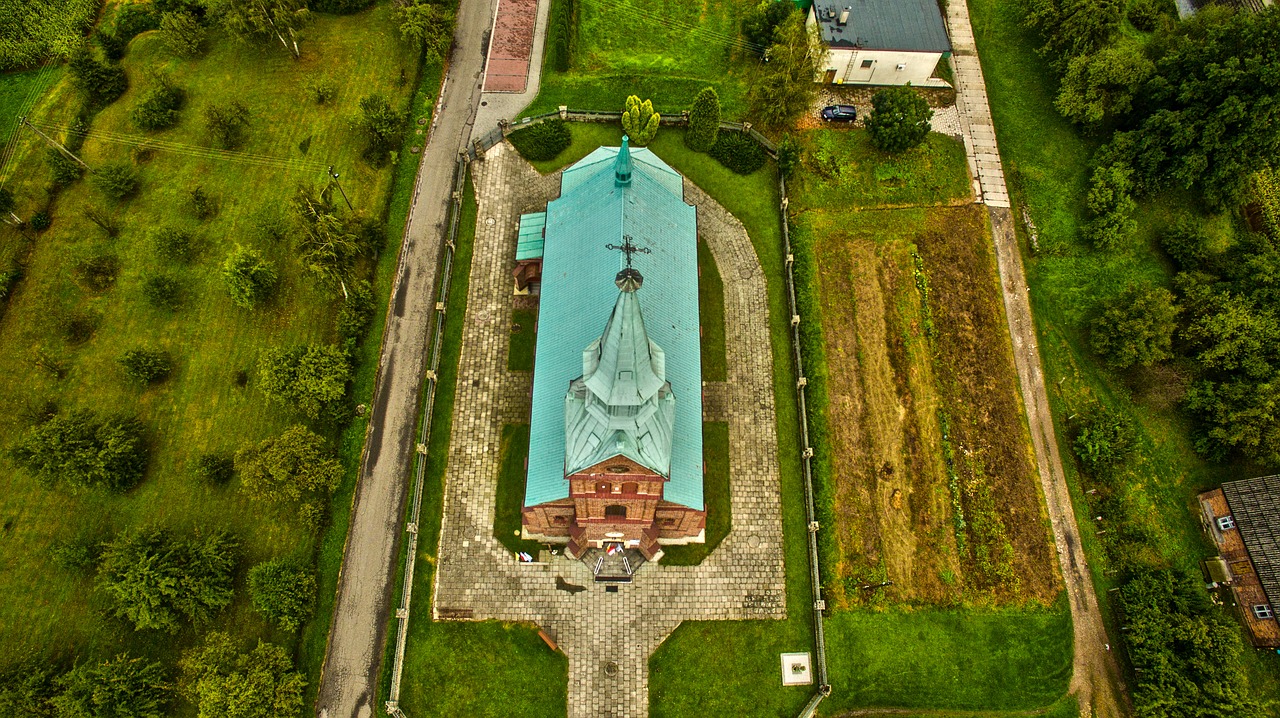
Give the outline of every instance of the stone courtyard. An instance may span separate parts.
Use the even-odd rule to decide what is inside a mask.
[[[512,278],[519,214],[542,209],[559,194],[560,172],[542,177],[503,141],[472,165],[479,209],[447,471],[433,610],[436,619],[525,621],[536,624],[552,636],[569,659],[568,717],[642,717],[648,713],[648,658],[683,620],[783,619],[786,615],[778,452],[765,278],[743,225],[686,179],[684,201],[697,207],[699,241],[707,242],[719,267],[724,286],[728,382],[706,384],[705,418],[729,423],[732,531],[699,566],[642,565],[631,583],[609,594],[584,563],[555,554],[545,563],[521,564],[493,535],[502,424],[529,421],[530,374],[506,369],[512,306]],[[586,589],[573,592],[557,589],[558,580]]]

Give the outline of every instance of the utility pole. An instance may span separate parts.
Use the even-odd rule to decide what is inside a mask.
[[[334,170],[333,165],[328,166],[328,175],[332,178],[333,182],[338,188],[350,210],[354,212],[354,207],[345,193],[345,191],[338,182],[339,176]]]
[[[70,158],[92,173],[93,169],[77,156],[64,146],[51,138],[37,128],[28,121],[27,117],[23,116],[20,120],[20,124],[30,129],[46,142],[66,156]]]

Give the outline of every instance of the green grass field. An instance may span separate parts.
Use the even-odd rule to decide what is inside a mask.
[[[287,510],[249,502],[234,487],[204,486],[192,477],[192,460],[204,451],[228,451],[277,433],[299,418],[264,399],[255,384],[257,356],[264,348],[330,340],[338,297],[303,275],[288,244],[270,244],[253,228],[259,212],[283,210],[297,183],[322,181],[324,172],[288,172],[202,157],[195,151],[157,152],[144,161],[135,157],[130,144],[105,140],[140,135],[128,113],[149,85],[144,70],[160,69],[188,94],[180,125],[155,137],[184,146],[207,147],[201,114],[206,106],[238,98],[251,109],[252,122],[246,153],[336,165],[355,206],[373,218],[383,218],[394,179],[390,168],[374,169],[358,160],[362,142],[347,125],[361,96],[378,91],[403,107],[413,89],[398,82],[402,69],[414,78],[418,59],[399,42],[388,4],[371,10],[348,18],[319,17],[308,29],[299,63],[273,48],[245,47],[215,35],[205,58],[189,62],[171,60],[153,32],[136,38],[124,63],[132,81],[130,92],[96,116],[82,154],[91,165],[120,161],[134,164],[142,180],[138,197],[119,205],[109,203],[84,179],[45,204],[44,145],[25,132],[18,156],[20,171],[10,183],[24,217],[47,205],[54,221],[28,257],[27,273],[0,324],[0,391],[6,411],[0,425],[5,450],[24,430],[22,406],[51,399],[65,409],[88,407],[137,413],[146,424],[153,454],[147,477],[137,489],[123,496],[44,489],[2,457],[6,480],[0,515],[10,527],[3,536],[5,570],[0,576],[0,646],[13,655],[26,646],[95,658],[129,647],[169,660],[195,636],[189,629],[175,637],[138,634],[104,615],[102,602],[85,580],[49,567],[46,550],[52,542],[84,531],[100,535],[134,525],[158,525],[180,531],[232,528],[244,548],[243,568],[276,555],[320,555],[322,593],[316,620],[306,629],[301,661],[312,683],[318,668],[364,424],[356,421],[338,443],[349,471],[334,499],[334,527],[318,541]],[[277,264],[283,282],[272,303],[252,313],[230,304],[217,269],[231,245],[255,245]],[[167,382],[141,391],[123,380],[114,360],[122,351],[138,346],[168,348],[178,368]],[[114,287],[99,294],[84,290],[69,277],[77,261],[99,254],[118,255],[122,268]],[[186,305],[173,316],[151,308],[140,295],[141,278],[156,270],[173,274],[182,284]],[[196,236],[196,257],[187,265],[156,259],[148,232],[167,223],[180,226]],[[292,646],[295,639],[270,628],[252,612],[242,591],[218,625],[242,636],[263,637]],[[33,120],[54,128],[69,125],[77,101],[64,80],[34,109]],[[352,391],[357,402],[368,400],[382,319],[358,355],[362,364]],[[58,321],[74,313],[95,316],[98,326],[94,337],[74,347],[62,337]],[[202,224],[183,211],[183,192],[198,185],[217,201],[218,215]],[[384,302],[399,242],[399,228],[389,227],[388,246],[372,273]],[[30,353],[37,344],[62,357],[69,367],[62,380],[32,370]],[[318,107],[303,97],[302,83],[309,78],[326,78],[338,88],[333,104]],[[103,207],[119,218],[121,236],[111,240],[83,216],[88,207]],[[238,371],[248,372],[248,386],[237,386]],[[312,139],[305,157],[297,147],[306,137]],[[371,45],[385,49],[377,54],[358,51]]]
[[[704,381],[726,381],[726,357],[723,282],[713,254],[704,242],[699,241],[697,251],[699,278],[699,309],[702,334],[700,347],[701,351],[702,375]]]
[[[714,550],[728,533],[731,527],[731,509],[729,451],[729,430],[726,422],[703,422],[703,449],[706,472],[704,476],[704,500],[707,512],[707,522],[705,528],[704,543],[670,546],[665,548],[661,563],[665,565],[694,565],[700,563]]]
[[[57,84],[63,75],[64,69],[63,65],[51,65],[45,68],[6,73],[0,76],[0,143],[7,143],[18,119],[29,111],[44,93]]]
[[[868,132],[817,130],[798,134],[805,155],[803,171],[798,172],[789,190],[810,209],[843,211],[849,208],[916,206],[968,202],[972,194],[963,144],[952,137],[935,132],[930,133],[923,144],[899,155],[880,152],[870,142]]]
[[[529,447],[529,424],[509,424],[502,427],[501,443],[499,448],[501,457],[495,509],[494,536],[513,553],[526,552],[536,558],[542,545],[534,541],[521,540],[521,513],[524,498],[526,465]]]
[[[540,93],[521,116],[534,115],[555,110],[560,105],[583,110],[621,110],[628,94],[651,99],[659,113],[676,113],[689,108],[696,94],[709,85],[718,89],[725,118],[740,118],[746,111],[746,87],[751,66],[757,61],[743,46],[738,31],[742,12],[752,5],[745,0],[705,0],[689,3],[666,0],[655,4],[631,0],[578,0],[579,27],[573,67],[562,74],[544,62]]]
[[[976,0],[970,6],[1002,154],[1014,199],[1026,205],[1039,230],[1038,248],[1029,248],[1027,236],[1021,236],[1044,368],[1058,437],[1078,519],[1083,525],[1091,520],[1071,453],[1072,426],[1064,420],[1096,400],[1134,419],[1139,432],[1140,450],[1127,461],[1123,477],[1127,501],[1158,527],[1155,545],[1165,561],[1195,572],[1198,559],[1213,552],[1200,530],[1195,505],[1196,492],[1250,473],[1250,467],[1208,464],[1192,448],[1189,423],[1179,408],[1180,390],[1187,378],[1177,367],[1119,375],[1102,367],[1089,349],[1084,326],[1097,301],[1134,282],[1169,283],[1169,269],[1152,248],[1156,231],[1191,200],[1176,193],[1142,201],[1137,213],[1139,248],[1135,252],[1103,254],[1092,251],[1080,236],[1089,159],[1097,142],[1081,137],[1051,106],[1056,83],[1035,51],[1036,40],[1020,26],[1016,8],[989,0]],[[1280,655],[1247,651],[1244,656],[1255,694],[1272,696],[1280,689]],[[1090,531],[1082,536],[1100,598],[1116,585],[1099,541]],[[1101,608],[1111,616],[1111,604],[1103,599]]]
[[[531,371],[533,367],[536,338],[537,310],[536,309],[514,309],[512,316],[512,331],[509,344],[508,369],[514,371]]]

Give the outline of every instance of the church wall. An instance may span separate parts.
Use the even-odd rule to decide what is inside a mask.
[[[700,533],[705,527],[705,512],[691,509],[673,504],[664,504],[658,508],[655,514],[655,524],[659,530],[659,539],[670,539],[694,536]]]
[[[572,500],[564,500],[524,508],[522,512],[522,524],[526,534],[535,534],[551,537],[568,537],[570,527],[574,521],[575,508]]]

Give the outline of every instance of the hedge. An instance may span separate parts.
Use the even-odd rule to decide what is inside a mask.
[[[571,144],[571,135],[567,124],[560,120],[549,120],[513,132],[507,138],[527,161],[548,161],[554,159]]]

